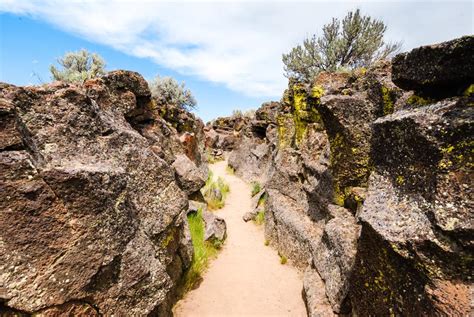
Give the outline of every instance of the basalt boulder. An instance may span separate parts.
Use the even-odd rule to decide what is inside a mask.
[[[428,95],[435,96],[446,96],[458,94],[474,82],[474,40],[474,36],[471,35],[438,44],[419,47],[414,49],[410,52],[397,55],[393,60],[392,73],[392,78],[394,83],[403,89],[420,91]]]
[[[355,270],[351,284],[351,298],[354,311],[359,315],[374,313],[401,315],[469,315],[472,296],[473,260],[472,260],[474,228],[473,181],[473,146],[472,142],[474,110],[468,105],[473,101],[468,97],[453,97],[430,105],[412,110],[402,111],[375,121],[372,141],[372,156],[375,169],[370,178],[367,196],[360,214],[362,231],[359,243]]]
[[[188,201],[175,179],[174,170],[166,160],[158,155],[152,141],[142,134],[148,129],[161,138],[161,119],[154,109],[146,81],[136,72],[116,71],[81,85],[54,84],[37,87],[17,87],[2,85],[0,95],[2,148],[0,154],[1,189],[0,196],[0,309],[32,314],[58,315],[71,314],[112,315],[167,315],[170,311],[177,282],[189,264],[192,253],[185,217]]]

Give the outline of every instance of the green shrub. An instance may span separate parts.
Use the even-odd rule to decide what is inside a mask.
[[[287,258],[286,256],[279,254],[280,258],[280,262],[282,265],[286,264],[288,259]]]
[[[261,187],[260,183],[255,181],[256,182],[252,182],[252,186],[251,195],[253,197],[261,191]]]
[[[211,243],[204,240],[205,226],[202,216],[202,209],[199,207],[198,212],[189,214],[188,217],[188,221],[194,252],[193,259],[190,267],[183,278],[180,289],[180,293],[183,294],[197,286],[202,279],[202,273],[205,271],[209,264],[210,260],[216,257],[218,250],[221,246],[221,244]]]
[[[207,204],[209,210],[216,210],[222,208],[225,204],[225,200],[227,196],[230,191],[228,184],[220,177],[217,178],[217,180],[214,180],[213,173],[210,171],[204,187],[201,189],[201,193],[202,193]]]
[[[101,76],[105,74],[105,62],[98,54],[90,53],[87,50],[83,49],[75,52],[68,52],[62,57],[57,60],[58,64],[63,68],[58,70],[54,65],[50,65],[50,70],[53,80],[63,81],[70,83],[81,83],[89,79]]]
[[[322,71],[336,71],[340,69],[352,69],[363,66],[367,66],[380,59],[384,59],[399,51],[401,43],[384,43],[384,37],[387,27],[383,21],[367,16],[361,15],[360,10],[349,11],[346,16],[341,20],[333,18],[331,22],[323,26],[322,35],[318,37],[315,35],[304,40],[303,44],[295,47],[287,54],[283,54],[282,59],[284,64],[285,76],[291,78],[304,82],[311,82],[316,75]]]
[[[264,242],[265,247],[266,246],[269,246],[270,242],[267,238]]]
[[[262,210],[258,212],[254,220],[255,224],[260,225],[264,224],[265,220],[265,212],[266,211]]]
[[[180,84],[174,79],[170,77],[164,77],[156,76],[153,80],[149,82],[149,85],[152,95],[158,106],[173,106],[181,108],[189,111],[190,110],[195,109],[197,104],[196,100],[189,89],[186,88],[184,81]]]

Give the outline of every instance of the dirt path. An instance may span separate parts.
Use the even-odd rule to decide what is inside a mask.
[[[231,189],[224,208],[215,212],[226,220],[228,237],[223,249],[217,258],[210,265],[199,288],[188,293],[176,306],[174,312],[176,316],[283,316],[306,316],[306,309],[301,295],[302,287],[302,276],[296,269],[288,265],[280,265],[278,253],[270,247],[264,245],[264,239],[263,226],[259,227],[250,222],[246,223],[242,220],[242,216],[245,212],[250,210],[251,203],[250,196],[251,187],[235,176],[226,173],[226,162],[220,162],[209,166],[216,177],[221,176],[227,181]]]

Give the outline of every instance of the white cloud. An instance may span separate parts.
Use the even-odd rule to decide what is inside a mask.
[[[453,37],[472,33],[472,5],[471,1],[457,2],[414,2],[407,1],[363,2],[357,1],[335,2],[278,2],[264,1],[256,2],[236,1],[228,2],[222,1],[206,2],[188,1],[174,2],[138,1],[33,1],[17,1],[3,0],[0,5],[0,11],[31,15],[51,23],[67,31],[101,44],[108,45],[129,54],[150,59],[159,64],[187,75],[196,76],[207,81],[224,84],[231,89],[250,95],[262,97],[279,96],[286,85],[286,80],[282,74],[281,53],[285,52],[305,37],[319,31],[322,25],[335,16],[341,17],[348,10],[360,7],[364,12],[385,20],[389,26],[388,38],[392,40],[400,40],[401,35],[407,49],[418,45],[445,40]]]

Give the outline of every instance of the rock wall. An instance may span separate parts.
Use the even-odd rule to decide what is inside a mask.
[[[229,157],[229,164],[236,169],[237,174],[249,180],[262,180],[268,194],[265,216],[265,236],[277,249],[305,271],[304,294],[310,316],[335,314],[374,315],[437,315],[466,316],[473,312],[473,237],[474,211],[472,190],[473,186],[473,129],[474,37],[470,36],[437,45],[422,47],[394,58],[393,63],[381,62],[368,69],[359,69],[350,73],[321,73],[310,86],[291,82],[280,103],[265,104],[257,112],[256,120],[248,122],[242,131],[254,131],[243,136]]]
[[[81,315],[168,315],[173,304],[177,282],[191,262],[193,252],[186,220],[188,197],[202,186],[207,175],[206,166],[201,157],[202,122],[188,116],[193,123],[186,131],[177,131],[171,122],[172,116],[163,119],[151,96],[146,81],[136,72],[114,71],[101,78],[87,81],[82,85],[51,84],[38,87],[16,87],[5,83],[0,86],[0,279],[0,314]]]

